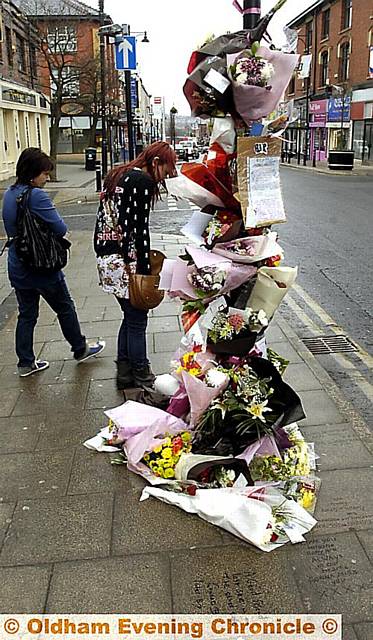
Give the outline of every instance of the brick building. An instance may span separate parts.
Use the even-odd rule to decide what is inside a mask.
[[[37,146],[49,153],[49,135],[48,124],[49,104],[41,92],[41,86],[38,80],[36,61],[37,35],[26,15],[11,1],[0,2],[0,181],[15,176],[15,167],[20,151],[29,146]]]
[[[100,63],[98,30],[100,26],[100,15],[98,11],[77,0],[15,0],[27,13],[41,36],[41,50],[38,54],[37,62],[40,81],[44,91],[52,102],[52,115],[57,116],[59,133],[57,149],[57,153],[80,153],[88,146],[100,144],[101,136],[100,99]],[[120,107],[118,74],[115,68],[113,45],[105,38],[106,78],[106,104],[110,147],[115,146],[115,141],[118,136],[119,108]],[[62,104],[61,113],[57,112],[53,100],[58,91],[62,91]],[[105,24],[112,24],[111,18],[105,14],[104,19]]]
[[[287,93],[288,100],[293,98],[300,111],[300,118],[296,126],[288,132],[298,156],[307,153],[307,157],[316,160],[324,160],[329,149],[344,148],[354,148],[355,157],[366,163],[373,163],[373,0],[319,0],[291,21],[287,26],[298,31],[298,52],[301,56],[303,71],[298,71],[289,85]],[[310,61],[309,73],[307,68]]]

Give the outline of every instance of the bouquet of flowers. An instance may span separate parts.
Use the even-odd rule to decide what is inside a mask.
[[[309,513],[313,514],[315,509],[317,499],[320,488],[321,482],[320,478],[313,476],[302,477],[300,476],[295,476],[280,484],[281,488],[285,496],[294,500]]]
[[[190,453],[182,455],[175,469],[175,476],[177,480],[183,481],[187,480],[196,482],[200,488],[213,488],[230,487],[234,486],[238,478],[241,486],[245,486],[252,483],[245,461],[237,458],[226,458],[219,456],[213,456],[199,455]]]
[[[207,339],[208,348],[214,353],[227,354],[239,356],[244,356],[248,354],[254,345],[260,333],[268,326],[268,320],[265,313],[262,311],[255,312],[250,308],[242,310],[230,308],[227,313],[219,312],[214,316],[211,322],[211,328],[208,330]]]
[[[192,449],[194,453],[211,453],[222,455],[237,455],[243,452],[251,443],[265,435],[275,435],[279,427],[289,424],[304,417],[303,409],[298,395],[281,378],[273,365],[265,359],[258,357],[249,358],[242,364],[225,369],[229,376],[228,388],[215,399],[201,416],[194,432]]]
[[[207,246],[210,247],[216,243],[225,242],[235,238],[240,231],[242,224],[242,219],[239,215],[228,210],[221,210],[216,212],[216,213],[212,219],[207,225],[203,234]]]
[[[207,266],[199,268],[194,268],[192,272],[188,274],[187,279],[199,297],[202,298],[214,297],[220,293],[224,286],[227,275],[227,268],[221,265],[214,265],[212,266]]]
[[[283,252],[281,247],[277,242],[277,233],[269,231],[257,236],[238,238],[229,242],[224,242],[213,248],[213,252],[217,254],[230,259],[236,262],[249,263],[254,263],[261,262],[267,259],[272,258],[276,262],[281,260],[283,256]]]
[[[250,49],[243,50],[236,59],[233,65],[231,65],[230,70],[233,80],[240,84],[262,87],[268,90],[271,90],[271,85],[269,84],[274,75],[274,66],[267,60],[256,54],[260,47],[259,43],[255,42]]]
[[[175,477],[175,467],[179,460],[182,453],[189,453],[191,449],[191,434],[186,431],[173,435],[166,433],[164,438],[161,443],[143,456],[142,462],[151,469],[152,473],[158,477],[168,479]]]
[[[267,355],[268,359],[275,367],[281,376],[284,374],[289,364],[289,361],[270,348],[268,348],[267,351]]]

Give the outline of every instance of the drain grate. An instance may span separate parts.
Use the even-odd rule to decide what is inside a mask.
[[[305,338],[302,340],[306,347],[314,354],[328,354],[337,353],[356,352],[357,348],[345,335],[333,335],[331,336],[320,336],[312,338]]]

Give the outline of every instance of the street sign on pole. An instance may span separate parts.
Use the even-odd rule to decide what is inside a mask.
[[[136,70],[136,36],[121,36],[116,38],[115,52],[116,66],[116,70]]]

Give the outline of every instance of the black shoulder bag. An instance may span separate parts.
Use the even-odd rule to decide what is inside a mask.
[[[55,272],[64,268],[67,264],[69,251],[71,244],[67,239],[54,233],[49,224],[30,211],[29,203],[31,191],[31,188],[26,188],[17,199],[17,216],[16,221],[17,233],[14,239],[14,244],[17,255],[21,260],[30,270],[40,274],[46,274]]]

